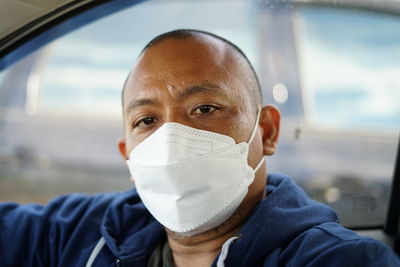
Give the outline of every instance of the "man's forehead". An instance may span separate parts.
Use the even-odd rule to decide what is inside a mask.
[[[223,94],[235,97],[242,97],[246,87],[242,65],[243,63],[237,51],[233,49],[223,41],[212,36],[208,36],[203,34],[197,34],[193,36],[174,38],[175,37],[168,38],[152,45],[140,56],[125,85],[124,92],[124,105],[127,105],[136,99],[140,99],[142,95],[153,96],[167,89],[168,86],[174,86],[175,91],[185,91],[189,88],[194,88],[199,85],[205,88],[204,84],[213,84],[213,87],[222,89]]]
[[[183,88],[175,88],[167,86],[168,87],[160,90],[170,91],[170,95],[174,95],[174,98],[180,102],[191,97],[199,97],[203,94],[210,96],[217,97],[225,99],[230,99],[229,94],[227,89],[213,84],[206,83],[196,85]],[[163,94],[159,95],[159,91],[158,88],[153,88],[153,90],[149,89],[145,91],[138,91],[138,93],[133,96],[127,98],[127,102],[125,106],[125,113],[129,113],[137,108],[154,105],[160,106],[163,99]]]
[[[194,79],[193,83],[204,82],[211,79],[211,83],[217,81],[212,81],[216,75],[223,79],[223,73],[234,72],[235,65],[233,61],[232,53],[223,42],[215,38],[206,36],[192,36],[194,37],[174,38],[169,38],[158,43],[148,49],[140,56],[129,77],[127,83],[128,87],[134,87],[156,82],[162,83],[169,79],[174,84],[178,86],[186,80]]]

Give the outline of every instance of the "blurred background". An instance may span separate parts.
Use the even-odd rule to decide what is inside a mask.
[[[71,192],[94,193],[108,191],[120,191],[132,188],[127,168],[117,149],[117,141],[123,135],[120,93],[125,79],[141,49],[156,35],[179,28],[193,28],[212,32],[230,40],[241,48],[253,64],[262,83],[264,104],[274,103],[281,111],[283,117],[278,153],[266,159],[269,172],[290,175],[315,199],[331,206],[337,211],[341,222],[350,228],[384,224],[399,137],[400,116],[400,17],[394,13],[370,8],[312,4],[274,3],[272,1],[225,0],[195,1],[172,0],[145,2],[105,17],[65,35],[0,72],[0,201],[33,202],[45,203],[55,196]]]

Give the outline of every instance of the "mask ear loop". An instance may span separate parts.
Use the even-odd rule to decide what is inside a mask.
[[[249,146],[250,145],[254,138],[257,131],[257,128],[261,112],[261,108],[259,107],[258,107],[257,115],[254,127],[248,142]],[[257,165],[254,170],[254,173],[256,173],[259,169],[264,161],[264,156],[263,156]]]
[[[257,128],[261,112],[261,108],[259,106],[257,110],[257,115],[256,119],[255,124],[250,137],[247,143],[250,145],[250,144],[253,140],[257,131]]]
[[[264,156],[262,156],[262,157],[258,164],[254,170],[254,173],[256,173],[259,169],[264,161]]]

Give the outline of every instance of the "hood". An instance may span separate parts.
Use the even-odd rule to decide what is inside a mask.
[[[305,231],[317,225],[328,222],[338,222],[337,216],[335,212],[327,206],[312,200],[306,194],[291,178],[281,175],[268,175],[267,197],[262,201],[242,228],[240,238],[230,246],[228,256],[225,262],[228,267],[233,263],[237,266],[245,266],[244,263],[248,264],[257,262],[277,248],[283,247],[292,240]]]
[[[256,262],[275,249],[282,246],[303,232],[317,225],[327,222],[337,222],[337,217],[334,211],[324,205],[310,199],[301,188],[294,183],[291,178],[281,175],[268,175],[267,197],[263,199],[242,228],[240,238],[230,245],[228,256],[225,262],[228,266],[230,262],[242,267],[241,263]],[[165,238],[165,232],[161,224],[156,221],[144,206],[135,189],[118,196],[109,207],[102,222],[101,231],[108,247],[115,256],[122,260],[129,261],[145,257],[149,257],[156,245]]]

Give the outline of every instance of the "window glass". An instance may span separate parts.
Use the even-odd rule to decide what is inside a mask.
[[[400,81],[399,77],[400,69],[400,19],[396,16],[366,12],[358,12],[353,10],[308,8],[301,10],[298,14],[298,41],[301,70],[307,119],[313,124],[350,129],[367,128],[374,131],[385,130],[398,130],[400,126]]]
[[[0,72],[0,84],[1,84],[5,75],[5,71],[1,71],[3,72]]]
[[[293,25],[295,32],[304,115],[293,131],[293,135],[284,142],[279,155],[281,162],[286,161],[292,168],[286,169],[286,173],[292,174],[311,196],[332,206],[338,213],[341,222],[347,226],[358,227],[383,224],[385,220],[393,173],[400,126],[400,81],[398,77],[400,70],[400,19],[394,15],[340,8],[321,8],[308,6],[299,8],[294,12]],[[283,169],[282,165],[276,169]]]
[[[257,66],[257,57],[255,53],[256,43],[252,6],[247,1],[218,1],[156,1],[140,4],[81,29],[60,39],[52,44],[47,54],[48,59],[42,70],[38,112],[42,114],[75,116],[91,118],[96,117],[121,118],[120,99],[120,92],[127,73],[141,50],[150,39],[157,35],[174,29],[183,28],[203,29],[220,35],[232,41],[243,49],[253,63]],[[190,10],[196,10],[195,14]],[[132,25],[142,25],[137,27]]]
[[[7,93],[8,98],[7,103],[15,103],[0,119],[0,200],[27,202],[45,202],[57,195],[74,191],[90,193],[102,191],[124,190],[132,187],[126,165],[117,148],[117,141],[123,134],[121,104],[121,92],[124,80],[144,45],[158,34],[180,28],[194,28],[216,33],[232,41],[244,50],[257,68],[258,62],[256,51],[257,43],[254,10],[250,1],[212,0],[214,1],[149,1],[131,7],[78,29],[58,39],[17,64],[11,66],[0,92]]]
[[[139,4],[99,20],[62,37],[9,68],[6,75],[0,74],[0,103],[4,109],[0,116],[0,200],[12,200],[22,202],[45,202],[57,195],[74,191],[90,193],[102,191],[124,190],[131,187],[128,170],[117,149],[117,141],[123,135],[120,93],[125,79],[140,51],[150,39],[161,33],[180,28],[195,28],[216,33],[238,45],[250,59],[261,79],[265,104],[272,102],[282,110],[282,124],[277,154],[266,158],[269,173],[279,172],[291,176],[315,199],[326,203],[336,209],[342,223],[348,226],[360,226],[382,224],[385,218],[396,151],[400,118],[398,100],[400,85],[396,75],[399,71],[399,21],[397,17],[379,13],[330,8],[302,8],[279,12],[257,9],[256,1],[215,0],[211,1],[152,1]]]

